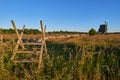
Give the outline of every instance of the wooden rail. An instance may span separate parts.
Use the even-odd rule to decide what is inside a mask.
[[[41,43],[23,43],[23,45],[44,45]]]
[[[41,53],[41,51],[16,51],[16,53],[25,53],[26,55],[26,53],[30,54],[31,53],[36,54],[37,53]]]

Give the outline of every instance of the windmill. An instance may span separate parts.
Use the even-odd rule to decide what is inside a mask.
[[[98,32],[104,34],[107,30],[108,25],[106,21],[105,22],[105,23],[100,25],[99,30],[98,28]]]

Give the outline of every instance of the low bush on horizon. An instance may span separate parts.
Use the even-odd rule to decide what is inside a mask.
[[[91,29],[90,29],[88,33],[89,33],[90,36],[97,34],[96,30],[93,28]]]

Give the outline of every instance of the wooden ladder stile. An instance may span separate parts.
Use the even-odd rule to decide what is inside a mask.
[[[16,33],[18,38],[18,40],[13,51],[13,53],[11,59],[14,63],[38,63],[38,70],[37,70],[38,72],[41,68],[42,62],[43,51],[44,49],[46,54],[47,47],[46,49],[45,35],[46,29],[46,25],[45,28],[43,28],[42,21],[40,21],[42,34],[42,41],[40,42],[33,42],[29,43],[31,42],[23,43],[22,41],[22,37],[25,29],[25,25],[23,26],[21,34],[19,34],[16,26],[13,20],[11,22]],[[38,59],[32,59],[32,56],[31,59],[16,60],[15,58],[16,54],[24,54],[29,55],[27,54],[32,54],[36,55],[37,53]],[[28,50],[30,49],[26,50],[25,49],[26,46],[41,46],[39,47],[34,48],[36,49]],[[19,47],[19,45],[22,49],[20,51]]]

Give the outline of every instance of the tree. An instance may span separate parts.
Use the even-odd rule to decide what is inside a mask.
[[[89,30],[89,35],[95,35],[97,33],[95,29],[93,28]]]

